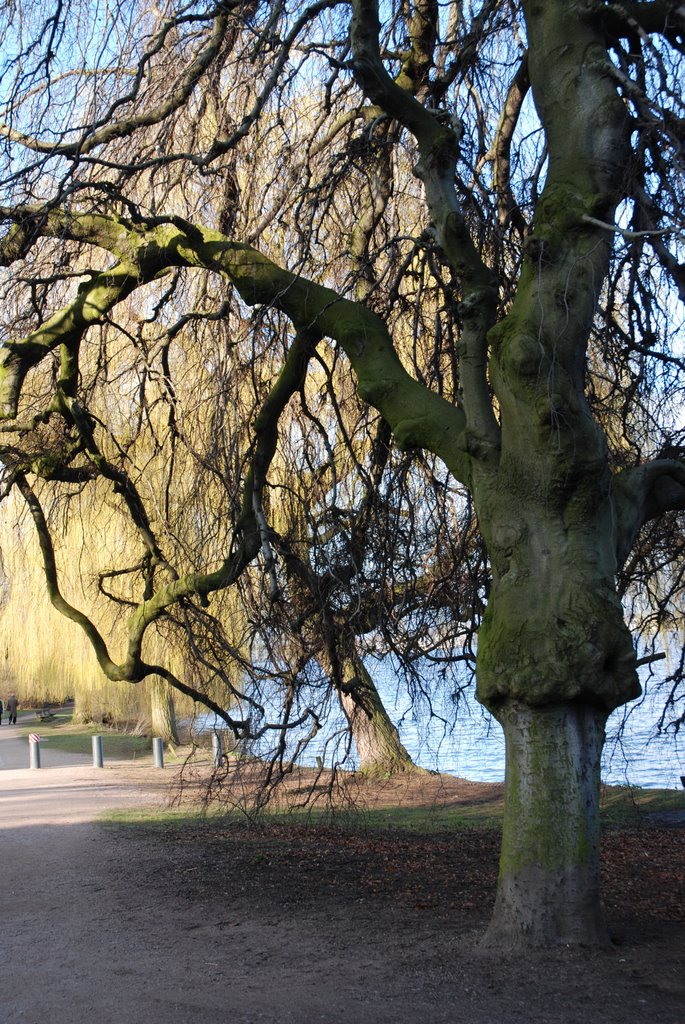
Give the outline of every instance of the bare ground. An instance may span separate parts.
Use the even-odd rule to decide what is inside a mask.
[[[170,775],[149,768],[97,770],[81,766],[40,772],[0,771],[2,909],[0,943],[2,1024],[80,1024],[85,1021],[195,1024],[200,1021],[384,1024],[486,1024],[521,1022],[534,1024],[685,1024],[685,828],[648,825],[604,834],[604,899],[615,944],[605,952],[563,948],[526,958],[479,953],[477,945],[492,906],[497,866],[498,833],[480,828],[428,836],[367,829],[362,816],[352,829],[338,824],[249,826],[245,823],[178,824],[161,829],[115,828],[93,822],[98,812],[107,807],[164,802]],[[447,778],[423,777],[407,784],[369,785],[354,794],[357,806],[401,801],[413,805],[493,799],[498,790]]]

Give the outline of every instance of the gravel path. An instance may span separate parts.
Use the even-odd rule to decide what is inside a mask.
[[[3,723],[0,727],[0,770],[28,768],[30,762],[29,743],[27,738],[18,734],[14,726],[10,726]],[[87,755],[67,752],[51,748],[49,736],[41,735],[40,722],[36,721],[35,733],[40,736],[40,749],[41,769],[59,767],[92,764],[92,758]],[[20,724],[26,724],[26,720],[19,719]]]
[[[119,890],[125,887],[132,847],[116,842],[116,834],[94,822],[105,809],[156,804],[164,802],[172,775],[144,766],[116,763],[95,770],[89,757],[52,750],[41,743],[41,770],[29,770],[28,741],[3,724],[0,728],[0,1014],[1,1024],[78,1024],[97,1020],[103,1024],[169,1020],[168,1014],[139,1015],[150,967],[152,979],[158,971],[147,953],[145,972],[139,970],[139,987],[121,986],[124,969],[138,942],[143,952],[150,944],[148,930],[141,919],[131,931],[118,913]],[[145,894],[136,893],[135,904],[140,909]],[[148,928],[152,931],[154,916],[148,913]]]
[[[97,816],[108,808],[159,805],[167,801],[175,772],[144,765],[110,764],[103,769],[74,763],[31,771],[25,767],[0,769],[0,1024],[202,1024],[506,1024],[685,1024],[682,967],[685,935],[679,922],[626,920],[621,946],[602,954],[566,949],[524,958],[482,956],[473,949],[489,908],[460,909],[457,879],[436,885],[429,907],[384,875],[363,880],[373,852],[361,850],[325,850],[314,833],[307,849],[301,842],[274,845],[267,834],[200,840],[180,828],[153,835],[98,825]],[[27,762],[27,742],[0,727],[0,765]],[[465,851],[457,849],[454,863],[457,870]]]

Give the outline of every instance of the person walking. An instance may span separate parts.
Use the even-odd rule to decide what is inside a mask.
[[[9,697],[7,703],[7,707],[9,720],[8,725],[16,724],[18,702],[15,694],[13,692]]]
[[[1,697],[0,700],[0,727],[2,723],[2,717],[4,710],[4,703]]]

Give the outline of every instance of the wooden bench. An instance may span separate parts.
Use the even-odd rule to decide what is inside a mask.
[[[35,711],[36,718],[42,721],[46,721],[51,719],[55,717],[56,712],[49,708],[45,707],[41,709]]]

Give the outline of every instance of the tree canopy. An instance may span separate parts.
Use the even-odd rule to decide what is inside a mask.
[[[252,0],[148,6],[140,1],[82,4],[72,0],[51,12],[25,2],[4,14],[0,186],[2,495],[19,494],[37,531],[50,601],[85,632],[108,679],[134,684],[152,674],[216,710],[243,740],[272,734],[283,764],[291,728],[315,734],[331,693],[374,719],[364,653],[398,653],[417,681],[431,664],[476,665],[478,698],[502,723],[507,741],[507,806],[499,893],[490,942],[603,941],[597,875],[598,764],[606,715],[638,694],[637,662],[675,643],[682,601],[685,470],[682,415],[683,321],[683,7],[675,2],[390,0],[323,0],[308,5]],[[96,525],[108,520],[108,545],[93,540],[87,608],[62,580],[60,523],[77,508]],[[682,658],[671,674],[666,719],[682,723]]]

